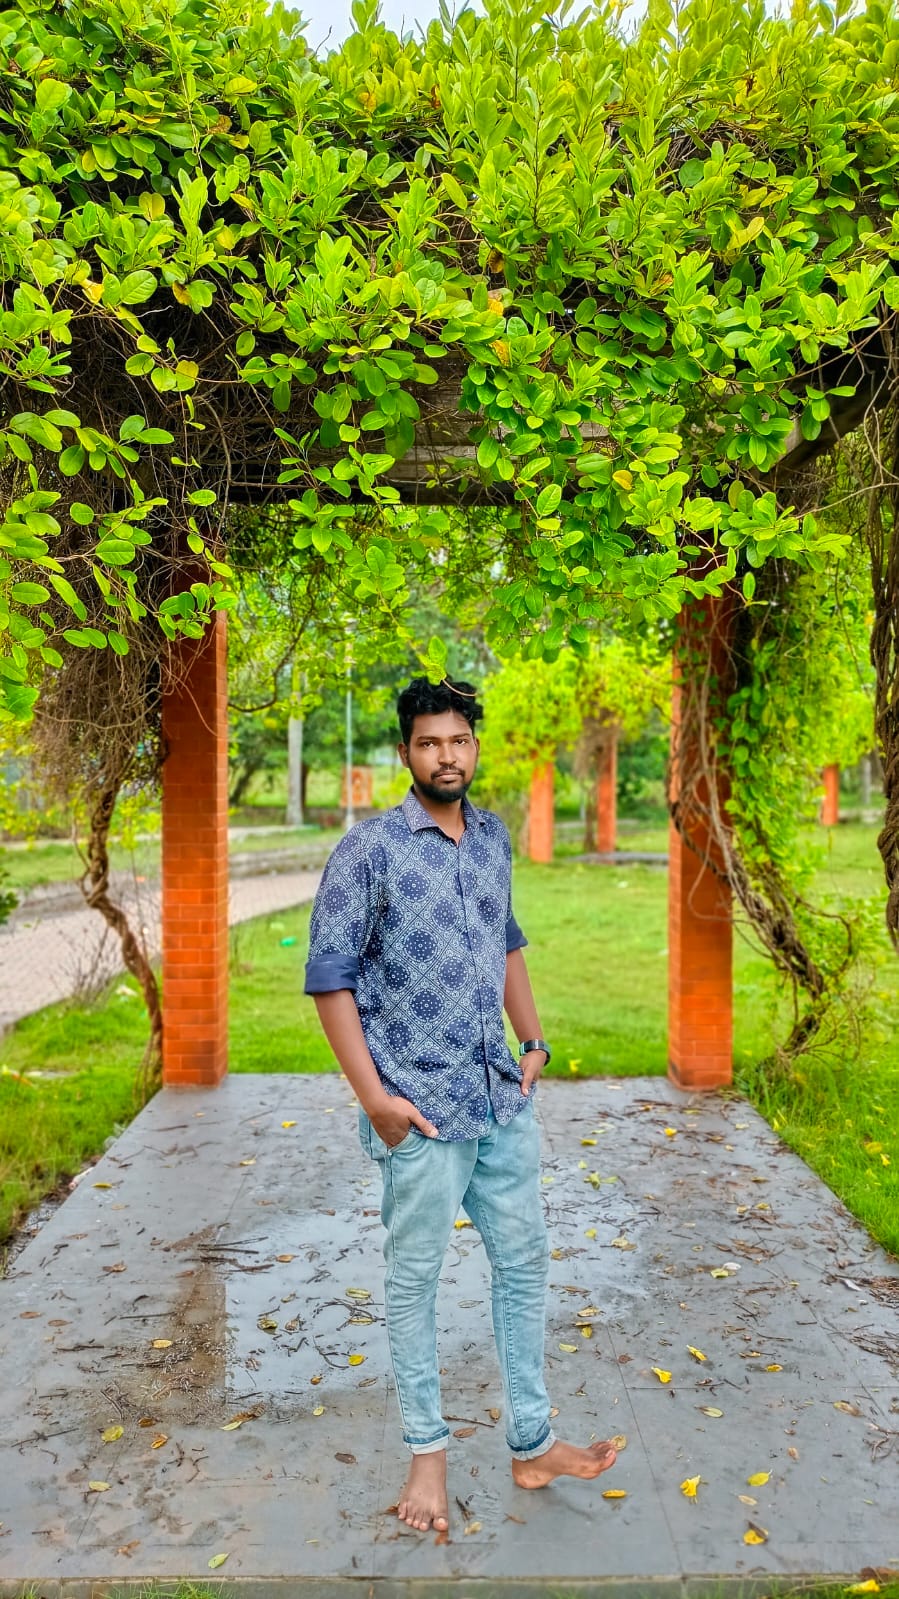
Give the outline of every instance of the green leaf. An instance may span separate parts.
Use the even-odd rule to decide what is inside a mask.
[[[138,270],[129,273],[120,284],[119,297],[120,303],[127,305],[136,305],[144,302],[152,296],[156,288],[156,279],[151,272],[144,270]]]
[[[562,496],[562,489],[559,484],[553,483],[546,486],[540,493],[536,502],[536,510],[538,517],[550,516],[560,503]]]
[[[28,437],[41,446],[58,453],[63,447],[63,437],[58,427],[44,418],[33,413],[23,412],[10,417],[8,426],[16,432]]]
[[[15,603],[30,606],[42,604],[50,598],[50,591],[43,585],[31,582],[21,581],[12,585],[11,591],[11,597]]]
[[[71,87],[51,77],[43,78],[38,84],[35,93],[35,103],[38,111],[44,113],[52,113],[58,111],[69,99],[72,93]]]
[[[216,503],[216,496],[215,492],[209,489],[198,489],[190,493],[187,497],[187,502],[199,506],[208,506]]]
[[[489,470],[496,463],[500,448],[498,440],[489,434],[479,442],[477,453],[477,460],[482,469]]]
[[[60,454],[57,464],[60,471],[66,476],[75,476],[82,470],[85,460],[85,451],[79,446],[70,446]]]
[[[468,210],[468,199],[458,180],[451,173],[443,172],[441,179],[442,184],[452,203],[464,212]]]

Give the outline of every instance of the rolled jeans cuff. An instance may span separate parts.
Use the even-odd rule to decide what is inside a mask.
[[[546,1453],[557,1440],[551,1427],[544,1438],[533,1446],[526,1449],[511,1448],[513,1458],[521,1460],[529,1460],[537,1458]]]
[[[404,1438],[405,1445],[414,1455],[435,1453],[441,1451],[446,1451],[448,1446],[449,1431],[448,1430],[437,1439],[427,1443],[410,1442]]]

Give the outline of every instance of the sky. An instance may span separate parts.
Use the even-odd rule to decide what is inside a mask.
[[[351,29],[350,0],[290,0],[292,9],[297,9],[308,22],[307,37],[310,44],[318,51],[325,39],[330,46],[337,46]],[[438,14],[438,0],[382,0],[381,12],[383,21],[396,32],[415,30],[417,24],[425,25]]]

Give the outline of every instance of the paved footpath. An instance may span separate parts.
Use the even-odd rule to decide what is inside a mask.
[[[123,969],[119,942],[97,912],[87,909],[54,910],[52,899],[43,913],[39,895],[0,930],[0,1032],[20,1018],[79,993],[94,992]],[[231,925],[299,905],[313,898],[322,873],[316,869],[231,878],[229,897],[229,921]],[[160,952],[160,888],[123,878],[116,891],[133,927],[140,930],[152,959]]]
[[[515,1599],[748,1599],[819,1578],[887,1581],[899,1571],[899,1269],[751,1108],[734,1096],[684,1096],[663,1079],[543,1081],[534,1098],[543,1136],[543,1193],[552,1251],[545,1353],[558,1433],[579,1441],[619,1434],[625,1439],[617,1466],[593,1484],[566,1479],[531,1495],[511,1483],[492,1333],[487,1268],[480,1236],[461,1215],[445,1260],[438,1317],[444,1410],[449,1422],[450,1538],[400,1527],[393,1513],[405,1468],[385,1335],[379,1172],[359,1146],[355,1100],[339,1075],[234,1075],[217,1090],[165,1090],[139,1115],[17,1259],[0,1294],[0,1424],[0,1599],[34,1588],[45,1599],[83,1599],[129,1585],[219,1580],[246,1599],[404,1599],[513,1595]]]

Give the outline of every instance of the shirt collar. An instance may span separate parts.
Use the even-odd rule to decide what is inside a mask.
[[[401,804],[401,809],[410,831],[415,832],[428,828],[438,828],[438,825],[422,805],[412,787]],[[462,811],[467,829],[476,823],[481,826],[485,825],[485,817],[483,812],[472,804],[466,796],[462,802]]]

